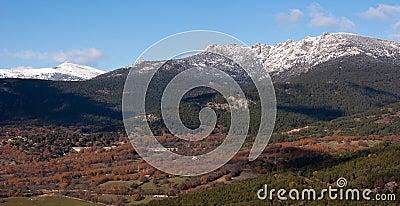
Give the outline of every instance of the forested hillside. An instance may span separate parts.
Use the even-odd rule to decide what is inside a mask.
[[[308,72],[292,79],[287,82],[278,82],[274,83],[277,99],[278,111],[276,125],[276,131],[283,131],[304,126],[317,121],[328,121],[340,117],[353,114],[400,101],[400,80],[399,66],[382,62],[366,56],[353,56],[336,59],[319,65]],[[58,82],[34,80],[6,79],[0,80],[0,97],[1,124],[22,123],[24,119],[28,124],[57,125],[90,125],[101,128],[105,125],[121,128],[121,101],[124,82],[128,69],[120,69],[83,82]],[[204,103],[200,106],[204,106],[207,102],[221,99],[216,93],[186,100],[186,102],[199,101]],[[191,107],[187,105],[181,113],[194,114],[185,118],[191,122],[198,123],[198,118],[195,112],[185,112],[185,110],[198,110],[198,107]],[[258,99],[254,87],[245,89],[248,96],[252,99]],[[257,111],[257,104],[253,108]],[[221,122],[227,122],[226,118]],[[256,112],[252,113],[257,116]],[[256,131],[253,127],[252,131]]]
[[[335,187],[336,180],[341,177],[346,177],[348,182],[347,188],[370,189],[380,192],[391,192],[385,190],[385,185],[389,185],[388,182],[399,182],[398,170],[400,169],[399,155],[400,147],[399,143],[392,144],[382,143],[372,148],[355,152],[337,155],[327,156],[313,166],[306,162],[294,171],[290,169],[284,170],[277,170],[270,174],[257,178],[247,180],[222,187],[212,189],[189,195],[183,195],[175,198],[153,201],[147,205],[289,205],[293,204],[310,205],[363,205],[367,204],[380,205],[399,205],[400,203],[398,199],[394,201],[360,201],[330,200],[326,198],[322,200],[306,200],[294,201],[290,200],[284,201],[278,200],[275,194],[273,201],[269,199],[262,200],[257,198],[257,191],[267,183],[269,189],[280,189],[281,188],[289,190],[295,188],[300,190],[306,188],[320,191],[330,185]],[[400,194],[398,190],[392,192]]]

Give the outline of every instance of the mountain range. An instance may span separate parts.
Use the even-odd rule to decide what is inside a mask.
[[[272,47],[265,45],[266,49],[254,55],[265,56],[264,67],[272,72],[278,107],[276,126],[277,130],[284,130],[306,125],[312,122],[329,120],[384,106],[393,103],[400,102],[400,81],[399,44],[394,42],[349,34],[324,34],[318,37],[308,37],[298,42],[289,41],[286,46],[279,44]],[[0,79],[0,124],[14,124],[21,125],[26,120],[27,124],[32,124],[32,120],[38,124],[75,125],[93,125],[101,127],[121,124],[121,102],[125,79],[132,68],[138,75],[152,67],[157,62],[143,61],[130,66],[105,73],[92,78],[85,76],[86,81],[46,81],[29,79]],[[153,111],[157,109],[162,87],[172,76],[192,66],[204,64],[207,59],[212,59],[212,66],[221,67],[243,86],[250,90],[253,84],[247,84],[249,80],[244,72],[236,66],[231,64],[223,58],[205,52],[189,57],[168,61],[155,77],[154,85],[150,85],[148,94],[149,104],[146,100],[146,105],[154,106]],[[206,51],[214,49],[224,49],[240,57],[243,48],[233,45],[222,46],[210,45]],[[191,98],[196,102],[191,105],[205,106],[201,102],[215,101],[215,93],[208,95],[204,93],[197,93],[198,97]],[[273,68],[267,59],[272,57],[279,50],[285,51],[288,55],[281,55],[281,66]],[[290,59],[295,51],[298,55],[297,63],[285,64],[285,59]],[[254,51],[260,51],[261,44],[256,44],[260,47],[252,46]],[[299,54],[298,48],[303,48],[303,54]]]
[[[0,134],[4,139],[1,143],[3,173],[0,179],[4,183],[0,190],[1,197],[38,194],[65,191],[67,196],[73,196],[75,191],[95,202],[104,194],[119,197],[140,194],[147,198],[134,202],[139,204],[151,197],[150,205],[188,205],[192,204],[213,205],[235,204],[252,205],[274,204],[274,202],[258,199],[256,193],[265,183],[274,188],[313,188],[319,192],[328,185],[336,187],[338,177],[347,177],[350,188],[369,188],[382,194],[387,194],[386,184],[398,184],[399,165],[400,105],[400,43],[351,34],[338,33],[332,34],[325,33],[317,37],[308,37],[299,41],[290,41],[272,46],[261,44],[251,46],[254,56],[260,59],[262,69],[249,71],[250,75],[258,70],[257,77],[261,79],[266,72],[272,75],[276,97],[277,112],[274,131],[269,142],[269,146],[258,159],[249,163],[246,152],[259,130],[261,113],[259,94],[246,73],[234,60],[244,57],[245,48],[235,45],[209,45],[204,51],[192,56],[165,61],[153,77],[146,93],[146,115],[149,126],[162,145],[168,148],[175,147],[181,152],[188,148],[198,148],[201,153],[225,140],[219,132],[226,133],[231,121],[229,107],[225,98],[215,90],[190,90],[180,103],[179,116],[186,127],[194,129],[200,125],[199,112],[204,107],[211,107],[217,116],[215,134],[199,142],[186,143],[169,134],[161,116],[160,99],[164,88],[175,75],[192,67],[216,67],[228,74],[240,85],[249,103],[250,116],[249,135],[241,151],[229,163],[219,170],[191,179],[184,177],[171,177],[152,171],[152,167],[142,167],[144,162],[128,144],[120,144],[125,132],[121,113],[125,82],[129,73],[141,77],[161,63],[153,61],[142,61],[126,67],[107,72],[68,63],[52,68],[34,70],[30,69],[0,79]],[[368,205],[370,201],[360,202],[326,200],[319,202],[305,200],[299,204]],[[168,194],[178,188],[180,192],[176,198],[153,198],[153,194]],[[385,205],[399,205],[399,202],[386,201]],[[83,149],[89,147],[76,153],[74,147]],[[230,59],[218,54],[229,54]],[[141,180],[147,173],[150,178]],[[70,164],[78,159],[80,164]],[[125,186],[130,193],[123,193]],[[2,198],[9,202],[14,198]]]
[[[265,71],[269,73],[275,81],[283,81],[289,78],[306,72],[320,64],[340,57],[347,56],[366,55],[374,59],[389,63],[400,64],[400,43],[348,33],[323,33],[322,35],[314,37],[307,37],[298,41],[290,40],[274,45],[270,45],[259,43],[255,44],[250,47],[256,57],[262,61]],[[92,67],[69,63],[64,63],[52,68],[42,68],[20,67],[6,70],[0,68],[0,78],[10,78],[37,79],[61,81],[81,81],[91,79],[107,72]],[[203,50],[206,52],[217,52],[240,58],[244,53],[243,46],[234,45],[209,45]],[[125,69],[134,67],[138,64],[147,64],[147,67],[143,66],[142,71],[152,66],[152,62],[145,62],[141,62],[125,67]],[[206,56],[196,56],[207,61],[210,55]],[[219,66],[227,67],[227,65],[220,61]],[[115,71],[107,75],[116,75]]]
[[[33,79],[37,79],[59,81],[80,81],[87,80],[102,74],[106,73],[105,71],[93,68],[93,67],[79,65],[72,63],[66,62],[51,68],[40,68],[24,67],[20,67],[9,69],[0,69],[0,78],[10,78]]]
[[[400,43],[391,41],[374,38],[348,33],[323,33],[322,35],[314,37],[307,37],[299,41],[289,40],[285,42],[274,45],[268,45],[260,43],[251,46],[251,49],[255,52],[257,57],[263,62],[265,70],[268,71],[273,78],[279,80],[284,80],[308,71],[313,67],[330,60],[345,56],[367,55],[372,58],[391,63],[400,64]],[[218,45],[209,45],[205,50],[210,52],[215,51],[222,51],[231,55],[240,55],[240,46],[234,45],[228,45],[224,46]]]

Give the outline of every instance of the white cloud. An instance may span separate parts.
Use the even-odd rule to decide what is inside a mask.
[[[105,55],[99,50],[95,48],[88,48],[90,49],[80,50],[73,50],[65,52],[64,51],[56,52],[52,54],[52,58],[56,61],[62,62],[66,61],[81,64],[93,64],[97,62],[100,59],[104,58]]]
[[[371,7],[366,11],[362,13],[361,12],[361,16],[368,18],[380,19],[384,19],[399,18],[400,14],[400,6],[396,6],[383,4],[381,4],[376,7]]]
[[[336,18],[331,16],[327,16],[321,15],[322,16],[317,16],[313,17],[311,21],[310,22],[310,26],[315,27],[337,27],[339,26],[339,22]]]
[[[87,49],[77,50],[63,51],[53,52],[51,53],[27,50],[16,52],[9,52],[8,50],[4,50],[6,55],[11,57],[23,59],[31,59],[51,61],[62,62],[66,61],[79,64],[85,64],[96,65],[98,60],[103,59],[105,56],[99,49],[95,48],[89,48]]]
[[[12,53],[7,50],[5,50],[5,53],[9,56],[22,59],[37,59],[42,60],[46,58],[47,54],[45,53],[30,50],[26,50],[18,52]]]
[[[353,22],[347,18],[342,16],[340,21],[340,25],[341,29],[347,30],[351,30],[355,28],[355,26],[354,22]]]
[[[339,28],[345,30],[349,30],[354,29],[355,25],[354,22],[343,16],[339,18],[335,17],[331,12],[325,10],[320,4],[316,3],[311,3],[308,8],[309,12],[310,17],[311,15],[311,20],[309,24],[312,27],[322,27],[335,28]]]
[[[369,9],[359,15],[362,17],[370,19],[377,19],[388,22],[391,26],[391,27],[388,32],[393,34],[389,34],[389,37],[394,38],[398,40],[400,40],[400,36],[399,32],[400,28],[400,5],[394,5],[380,4],[376,7],[370,7]]]
[[[400,40],[400,34],[390,34],[389,37],[399,40]]]
[[[281,23],[296,23],[302,20],[304,16],[303,12],[301,10],[297,9],[290,9],[290,13],[279,13],[275,15],[276,20]]]
[[[400,21],[397,21],[396,23],[392,25],[392,29],[396,30],[400,28]]]

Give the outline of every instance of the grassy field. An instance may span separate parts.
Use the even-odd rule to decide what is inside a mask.
[[[101,198],[100,199],[108,201],[111,199],[115,201],[117,201],[117,199],[122,197],[124,201],[124,202],[128,203],[133,201],[132,200],[131,196],[126,195],[124,196],[119,196],[111,194],[105,194],[97,196]]]
[[[133,201],[131,197],[132,196],[125,195],[127,196],[122,196],[125,202],[131,205],[138,205],[147,203],[154,199],[155,198],[149,197],[147,197],[142,199],[138,201]],[[117,200],[118,196],[116,195],[109,194],[105,194],[100,196],[99,197],[104,200],[108,200],[113,199],[115,201]],[[120,195],[119,197],[121,197]]]
[[[232,178],[233,180],[238,181],[246,180],[247,179],[259,177],[260,175],[254,172],[248,171],[242,171],[244,172],[240,172],[242,173],[237,177]]]
[[[147,182],[140,186],[141,189],[145,191],[150,190],[158,190],[158,189],[166,192],[170,191],[170,187],[169,189],[168,185],[164,184],[155,185],[153,182]]]
[[[110,181],[106,182],[100,185],[100,187],[107,189],[111,189],[113,187],[111,186],[121,187],[125,187],[130,188],[133,183],[139,184],[139,181]]]
[[[0,206],[93,206],[98,204],[94,204],[80,201],[69,198],[57,196],[42,196],[40,197],[19,198],[4,198],[5,202],[4,203],[0,203]]]
[[[183,182],[189,178],[185,177],[178,177],[180,176],[176,177],[168,178],[168,181],[172,183],[179,184],[183,183]]]

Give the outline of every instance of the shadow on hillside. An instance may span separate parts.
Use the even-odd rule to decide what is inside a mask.
[[[329,121],[335,119],[344,115],[344,111],[338,109],[334,109],[327,107],[317,107],[297,106],[277,106],[278,110],[284,110],[284,111],[296,113],[306,115],[314,119],[320,120],[323,121]]]
[[[300,169],[303,171],[307,171],[307,169],[316,170],[321,170],[329,168],[358,158],[367,156],[371,152],[367,149],[363,150],[359,150],[345,155],[339,156],[332,155],[310,150],[305,149],[301,148],[296,148],[292,147],[289,149],[294,150],[290,152],[291,155],[295,155],[297,158],[292,159],[284,163],[287,169],[294,169],[294,171]]]
[[[16,123],[21,122],[30,122],[41,125],[61,125],[65,126],[72,125],[93,125],[105,127],[111,124],[121,121],[122,117],[120,112],[115,111],[103,103],[97,102],[87,97],[65,92],[55,87],[55,83],[51,81],[35,80],[9,79],[0,80],[0,114],[1,112],[0,120],[3,125],[12,122]]]
[[[400,96],[394,93],[378,89],[367,86],[362,85],[351,82],[347,82],[350,86],[357,90],[360,90],[361,93],[367,94],[370,96],[379,96],[384,95],[389,97],[393,99],[392,100],[384,101],[382,101],[382,103],[375,106],[384,106],[388,104],[394,103],[400,101]]]

